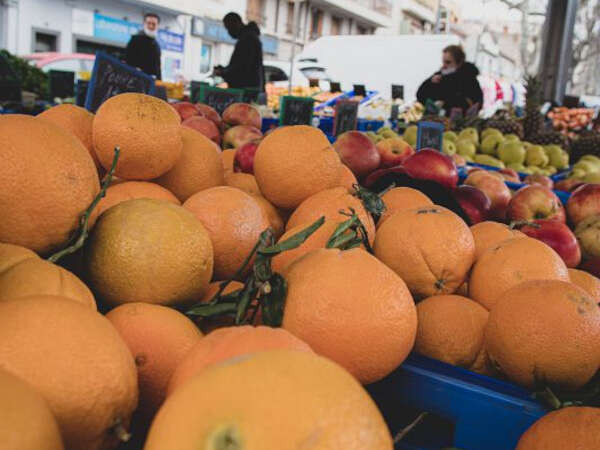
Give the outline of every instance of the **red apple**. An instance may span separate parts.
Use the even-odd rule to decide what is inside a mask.
[[[400,166],[396,166],[388,168],[381,168],[369,174],[363,181],[363,185],[368,188],[372,186],[382,177],[389,174],[393,174],[406,175],[406,171],[405,171],[404,167],[399,165]]]
[[[505,179],[512,182],[519,183],[521,182],[520,178],[518,174],[514,169],[509,168],[505,168],[498,171],[503,177]]]
[[[531,225],[525,225],[519,230],[530,237],[538,239],[554,249],[561,256],[567,267],[574,268],[578,266],[581,260],[581,250],[574,234],[565,223],[554,220],[534,220]]]
[[[544,186],[537,184],[524,186],[516,192],[509,204],[507,214],[508,221],[529,221],[537,219],[546,219],[555,220],[563,223],[566,221],[565,210],[560,200],[553,191]]]
[[[450,189],[456,188],[458,181],[458,174],[456,166],[451,157],[433,149],[422,149],[406,160],[403,164],[407,174],[412,177],[418,179],[430,180],[438,183]]]
[[[217,127],[214,122],[210,120],[203,116],[193,116],[186,119],[182,122],[182,126],[184,126],[195,130],[199,132],[205,136],[210,139],[218,145],[220,145],[221,141],[221,136],[219,131]]]
[[[334,147],[341,160],[354,174],[358,178],[365,176],[378,168],[381,161],[380,155],[375,145],[367,135],[359,131],[349,131],[340,135],[334,143]]]
[[[259,142],[257,141],[252,141],[246,143],[237,149],[235,153],[234,160],[234,172],[242,172],[246,173],[253,174],[253,169],[254,157],[257,150]]]
[[[466,185],[462,185],[453,190],[453,195],[470,220],[470,226],[480,222],[488,220],[490,214],[491,202],[487,195],[481,190],[475,187]]]
[[[222,121],[220,116],[216,110],[210,106],[206,104],[201,103],[197,103],[194,105],[201,115],[203,115],[207,118],[213,121],[220,131],[222,128]]]
[[[556,190],[558,190],[566,192],[571,192],[573,191],[584,184],[581,180],[575,179],[565,179],[559,181],[555,183],[554,188]]]
[[[497,220],[504,221],[506,216],[506,209],[511,199],[511,194],[510,190],[506,185],[504,181],[497,176],[495,176],[484,170],[476,171],[470,173],[464,183],[477,188],[484,192],[491,201],[490,218],[493,218]]]
[[[393,167],[403,163],[407,158],[415,153],[414,149],[405,141],[401,138],[388,138],[380,141],[376,144],[377,151],[379,152],[381,159],[381,167]]]
[[[253,106],[247,103],[233,103],[226,108],[223,112],[222,117],[223,122],[229,126],[246,125],[261,129],[262,121],[259,111]]]
[[[171,104],[171,105],[178,113],[182,121],[194,116],[198,115],[199,113],[198,109],[191,103],[187,102],[179,102]]]
[[[530,185],[534,184],[538,184],[546,187],[550,189],[554,189],[554,184],[551,178],[547,176],[539,174],[530,174],[524,179],[524,183]]]
[[[245,143],[261,139],[263,137],[261,131],[255,127],[244,125],[238,125],[228,129],[223,136],[223,148],[238,148],[244,145]]]
[[[576,225],[588,217],[593,215],[600,214],[600,184],[585,184],[574,190],[567,203],[567,210],[569,218],[572,224]]]

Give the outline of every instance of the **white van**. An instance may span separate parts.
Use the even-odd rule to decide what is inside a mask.
[[[449,45],[460,43],[459,37],[451,34],[436,35],[364,36],[326,36],[306,45],[297,58],[299,64],[313,63],[325,67],[332,80],[341,82],[343,90],[351,90],[353,84],[364,84],[367,90],[377,90],[383,98],[391,98],[391,84],[403,85],[405,100],[410,101],[415,99],[418,88],[422,82],[440,68],[443,48]]]

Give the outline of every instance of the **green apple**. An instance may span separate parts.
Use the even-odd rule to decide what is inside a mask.
[[[519,141],[505,141],[499,145],[498,150],[498,158],[506,164],[513,163],[517,163],[521,164],[525,161],[526,153],[525,149]]]
[[[375,132],[371,131],[368,131],[365,133],[373,143],[376,143],[377,141],[377,135]]]
[[[505,140],[512,141],[520,141],[520,137],[515,134],[507,134],[505,135],[504,136]]]
[[[448,140],[454,142],[456,142],[458,138],[457,134],[453,131],[445,131],[443,135],[443,139]]]
[[[482,141],[485,137],[492,135],[496,135],[500,137],[503,137],[503,135],[501,131],[495,128],[485,128],[481,133],[481,137]]]
[[[483,154],[496,156],[498,148],[501,143],[504,142],[504,138],[495,134],[490,134],[484,138],[481,144],[481,148],[480,149]]]
[[[573,168],[568,177],[570,179],[583,179],[586,175],[587,174],[586,171],[580,168]]]
[[[544,169],[538,166],[530,165],[532,166],[527,166],[529,167],[527,168],[531,170],[533,174],[544,174]]]
[[[590,161],[598,163],[600,163],[600,158],[597,157],[597,156],[589,154],[588,154],[581,157],[580,160]]]
[[[542,147],[538,145],[534,145],[529,147],[526,151],[526,165],[531,166],[543,167],[547,166],[549,162],[549,158]]]
[[[465,160],[467,162],[473,163],[474,161],[473,156],[469,155],[461,155]]]
[[[525,167],[519,171],[525,174],[533,174],[534,172],[531,167]]]
[[[600,184],[600,173],[598,172],[595,172],[591,173],[587,173],[583,178],[583,182],[586,183]]]
[[[526,141],[523,141],[521,142],[524,148],[526,149],[534,145],[530,142]]]
[[[412,125],[408,127],[404,131],[403,135],[403,139],[407,142],[413,147],[415,147],[417,142],[417,127],[416,125]]]
[[[595,164],[589,161],[585,160],[581,160],[579,161],[572,166],[574,170],[578,169],[582,170],[585,174],[590,173],[598,172],[599,170],[598,166]]]
[[[456,154],[457,150],[455,143],[450,140],[444,139],[443,140],[443,145],[442,152],[450,156]]]
[[[477,131],[475,128],[469,127],[471,128],[466,128],[461,131],[458,136],[458,139],[461,139],[466,138],[471,140],[475,145],[479,145],[479,136]]]
[[[557,168],[553,166],[550,165],[545,168],[545,170],[551,175],[557,173]]]
[[[568,153],[563,150],[560,146],[556,145],[547,145],[544,149],[549,158],[549,164],[554,167],[558,169],[563,169],[568,168],[569,164],[569,157]]]
[[[521,163],[510,163],[506,165],[508,166],[507,167],[512,169],[518,172],[523,172],[525,168],[525,166]]]
[[[467,139],[459,139],[456,143],[457,153],[464,157],[468,156],[472,157],[476,155],[477,150],[476,146],[471,140]]]
[[[480,154],[476,154],[473,160],[477,163],[499,168],[505,168],[505,166],[503,162],[489,155]]]

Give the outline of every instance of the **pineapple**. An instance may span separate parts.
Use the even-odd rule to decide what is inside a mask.
[[[600,156],[600,132],[595,132],[591,131],[583,134],[577,139],[573,142],[571,150],[571,159],[575,162],[580,159],[583,155],[590,154]]]
[[[532,138],[542,132],[544,127],[544,118],[540,111],[541,109],[541,83],[538,77],[534,76],[527,76],[526,79],[525,112],[523,123],[524,135],[526,141],[532,141]]]

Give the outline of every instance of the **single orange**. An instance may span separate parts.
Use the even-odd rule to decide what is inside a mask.
[[[377,226],[378,227],[392,215],[398,211],[423,207],[432,206],[433,202],[423,193],[415,189],[407,187],[397,187],[391,189],[381,197],[385,204],[386,209],[378,221]]]

